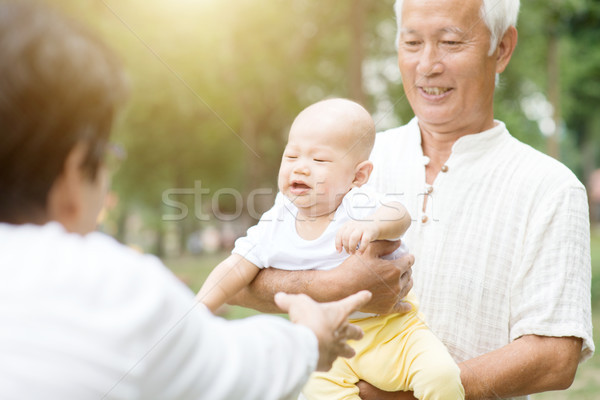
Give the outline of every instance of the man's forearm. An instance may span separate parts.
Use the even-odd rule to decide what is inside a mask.
[[[389,254],[398,248],[399,242],[389,242],[383,241],[371,243],[364,254],[349,257],[337,267],[326,271],[309,270],[301,271],[291,271],[268,268],[261,271],[249,286],[228,302],[229,304],[238,305],[255,309],[264,312],[282,312],[274,305],[274,295],[278,292],[284,292],[294,294],[305,293],[318,302],[326,302],[339,300],[361,290],[369,290],[372,294],[372,299],[361,311],[383,314],[394,312],[400,313],[409,312],[410,304],[400,301],[406,295],[412,286],[411,269],[415,259],[411,254],[397,260],[384,260],[379,257]]]
[[[547,337],[527,335],[497,350],[464,362],[459,365],[461,369],[461,379],[464,387],[467,400],[492,399],[518,396],[552,390],[564,390],[571,385],[577,368],[582,342],[580,338],[566,337]]]
[[[339,294],[334,285],[330,285],[330,271],[319,271],[313,270],[293,271],[281,270],[270,268],[261,271],[250,285],[229,301],[230,304],[252,308],[265,313],[278,313],[282,311],[275,305],[274,299],[275,293],[282,292],[293,294],[305,293],[315,300],[321,302],[338,300],[346,296]]]

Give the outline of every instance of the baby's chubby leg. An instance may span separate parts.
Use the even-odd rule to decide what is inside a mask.
[[[330,371],[324,373],[320,372],[316,372],[312,374],[308,382],[303,389],[302,393],[304,397],[299,398],[303,400],[329,400],[333,399],[340,400],[360,400],[358,387],[356,385],[358,378],[347,362],[349,360],[342,358],[338,358],[334,363]]]
[[[406,315],[391,315],[365,320],[361,326],[366,334],[361,341],[370,341],[369,345],[357,352],[357,357],[348,361],[352,369],[363,380],[385,391],[413,391],[416,398],[423,400],[464,400],[464,391],[460,379],[460,370],[443,344],[423,322],[421,314],[414,310]]]
[[[413,303],[413,311],[403,315],[388,315],[364,319],[352,322],[363,328],[364,336],[359,342],[350,342],[356,353],[355,357],[348,359],[337,359],[329,373],[314,373],[302,392],[308,400],[350,399],[359,400],[358,379],[363,380],[385,391],[413,391],[416,397],[422,400],[464,400],[464,391],[460,379],[460,370],[441,341],[429,329],[423,321],[422,316],[418,311],[417,302],[409,296],[409,300]]]
[[[412,360],[409,370],[408,383],[408,387],[414,392],[414,396],[423,400],[463,400],[465,396],[460,377],[460,369],[448,352],[446,348],[434,334],[428,329],[420,332],[417,339],[408,350],[407,358]]]

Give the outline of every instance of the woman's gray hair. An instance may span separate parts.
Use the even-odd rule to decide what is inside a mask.
[[[482,4],[480,10],[480,15],[485,24],[488,28],[491,34],[490,39],[490,49],[488,54],[490,55],[495,51],[497,46],[504,34],[510,26],[516,26],[520,4],[520,0],[481,0]],[[398,48],[401,29],[402,18],[402,9],[404,0],[396,0],[394,7],[396,16],[398,29],[396,39],[396,45]]]

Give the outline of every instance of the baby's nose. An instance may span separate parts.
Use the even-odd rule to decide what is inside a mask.
[[[308,175],[310,174],[310,168],[309,168],[307,163],[303,161],[298,161],[294,167],[294,172],[299,174]]]

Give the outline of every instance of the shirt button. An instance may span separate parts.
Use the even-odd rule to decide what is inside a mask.
[[[431,186],[427,186],[425,189],[425,193],[427,194],[431,194],[433,191],[433,187]]]
[[[426,223],[428,221],[428,217],[427,215],[423,215],[421,218],[422,223]]]
[[[443,165],[441,168],[441,172],[445,173],[448,172],[449,169],[447,165]]]

